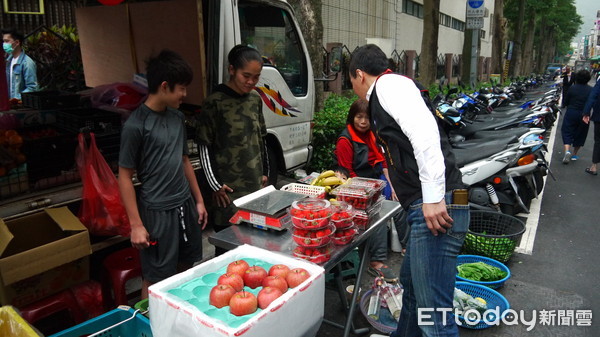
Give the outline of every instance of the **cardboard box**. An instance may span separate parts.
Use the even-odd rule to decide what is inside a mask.
[[[78,218],[69,211],[67,207],[51,209],[5,222],[0,219],[0,304],[10,304],[20,307],[68,288],[73,285],[89,279],[89,256],[91,252],[91,246],[88,231]]]
[[[233,250],[149,287],[149,309],[151,326],[154,337],[223,336],[236,336],[253,337],[276,336],[296,337],[303,336],[315,336],[321,324],[324,313],[324,289],[325,280],[323,268],[315,264],[288,256],[247,245],[243,245]],[[292,268],[303,268],[311,274],[310,278],[295,288],[291,289],[237,328],[233,328],[201,311],[195,306],[168,292],[190,281],[220,271],[233,261],[246,258],[257,259],[270,264],[284,264]],[[208,294],[197,297],[197,301],[208,301]]]
[[[187,89],[188,93],[183,102],[191,104],[201,105],[206,93],[205,79],[204,32],[201,2],[194,0],[177,0],[173,1],[163,1],[128,3],[114,6],[93,6],[76,8],[75,13],[79,37],[86,85],[91,87],[118,82],[130,82],[135,74],[145,73],[145,59],[165,48],[171,49],[181,55],[191,66],[193,73],[193,79]]]

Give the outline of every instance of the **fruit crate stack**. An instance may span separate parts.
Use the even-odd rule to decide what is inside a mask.
[[[81,95],[67,92],[55,91],[40,91],[34,92],[22,93],[22,101],[23,105],[32,108],[41,110],[76,107],[80,105],[80,96]]]

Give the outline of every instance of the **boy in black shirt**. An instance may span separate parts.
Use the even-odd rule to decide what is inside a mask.
[[[190,67],[178,54],[164,49],[158,56],[150,59],[147,64],[147,75],[149,95],[144,104],[135,110],[123,126],[119,162],[119,185],[121,194],[131,225],[131,244],[140,250],[143,277],[142,298],[147,298],[148,286],[171,276],[202,258],[202,238],[201,231],[206,226],[207,214],[202,196],[188,155],[183,114],[177,109],[186,95],[186,88],[192,80],[192,72]],[[141,183],[137,195],[132,182],[134,172]]]

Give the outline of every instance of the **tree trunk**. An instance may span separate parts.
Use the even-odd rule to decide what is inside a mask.
[[[520,76],[521,66],[521,54],[523,35],[523,30],[525,10],[525,0],[519,0],[519,13],[517,23],[515,29],[515,34],[513,51],[511,65],[511,72],[512,76]]]
[[[420,74],[419,81],[426,86],[435,83],[437,72],[437,54],[438,46],[439,24],[439,16],[440,0],[424,0],[424,9],[423,30],[421,51],[420,58]]]
[[[464,34],[464,41],[461,60],[462,64],[461,69],[461,78],[458,80],[464,85],[468,85],[471,83],[470,74],[470,67],[472,46],[472,30],[468,29],[465,29]]]
[[[533,70],[533,61],[534,57],[533,50],[533,46],[535,31],[535,12],[532,11],[532,13],[529,13],[528,20],[526,27],[528,27],[525,38],[522,51],[522,58],[520,74],[530,74]]]
[[[548,27],[545,20],[541,19],[540,22],[540,29],[538,29],[539,34],[537,39],[539,42],[537,46],[535,46],[536,62],[536,73],[543,73],[545,70],[545,65],[546,63],[544,54],[546,49],[550,45],[549,36],[547,31]]]
[[[506,20],[503,15],[504,1],[502,0],[495,0],[494,5],[494,23],[492,43],[492,72],[496,74],[501,74],[503,70],[503,58],[505,35],[505,30]]]
[[[322,0],[287,0],[293,8],[297,15],[296,17],[300,26],[310,57],[315,77],[322,77],[323,69],[323,37],[322,8]],[[321,110],[323,106],[323,82],[315,82],[315,111]]]

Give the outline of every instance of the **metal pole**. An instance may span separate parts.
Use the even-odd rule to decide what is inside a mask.
[[[477,73],[478,55],[479,29],[472,29],[472,44],[471,55],[470,70],[470,74],[471,88],[475,89],[475,85],[477,82]]]

